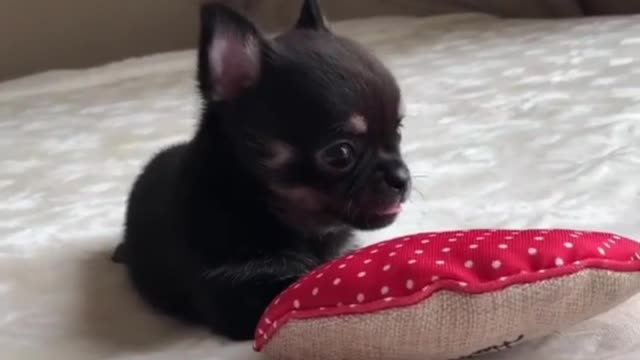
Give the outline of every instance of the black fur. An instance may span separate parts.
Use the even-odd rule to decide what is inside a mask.
[[[204,5],[202,9],[202,27],[198,66],[198,80],[203,106],[199,127],[192,141],[165,149],[152,159],[135,182],[128,202],[124,240],[114,254],[114,260],[126,263],[132,283],[146,301],[163,312],[188,321],[206,325],[216,333],[240,340],[252,338],[255,326],[268,303],[280,292],[310,270],[350,249],[352,229],[376,229],[391,223],[396,215],[381,211],[405,200],[409,187],[409,174],[399,154],[399,91],[394,79],[381,63],[352,41],[331,34],[325,27],[316,1],[305,1],[299,26],[274,40],[268,40],[244,17],[220,5]],[[337,140],[353,144],[353,166],[340,172],[330,171],[318,165],[319,151]],[[367,119],[367,133],[358,135],[344,132],[344,125],[354,113]],[[285,144],[287,158],[276,164],[268,162],[274,155],[274,144]],[[222,46],[222,57],[214,62],[210,51],[213,46]]]

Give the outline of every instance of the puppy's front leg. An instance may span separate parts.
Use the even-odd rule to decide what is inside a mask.
[[[243,263],[235,263],[227,264],[206,272],[202,275],[207,289],[206,298],[200,302],[200,306],[209,319],[209,326],[213,332],[222,334],[236,340],[248,340],[253,338],[255,328],[262,314],[271,301],[289,286],[320,263],[317,260],[295,254],[285,253],[251,260]]]

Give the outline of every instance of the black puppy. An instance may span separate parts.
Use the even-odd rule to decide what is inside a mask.
[[[124,241],[116,251],[115,259],[126,263],[133,285],[148,303],[167,314],[209,326],[212,331],[236,339],[250,339],[261,314],[276,295],[310,270],[350,249],[352,230],[381,228],[393,223],[410,187],[410,174],[399,153],[400,95],[395,79],[382,64],[356,43],[331,33],[324,21],[316,1],[305,1],[299,21],[294,29],[274,39],[267,39],[244,17],[220,5],[209,4],[202,7],[198,78],[203,107],[199,126],[192,140],[165,150],[155,156],[135,182],[128,203]]]

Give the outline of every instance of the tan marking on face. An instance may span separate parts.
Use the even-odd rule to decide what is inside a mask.
[[[308,210],[317,210],[321,208],[321,195],[316,191],[308,187],[302,186],[293,186],[289,187],[279,186],[275,186],[272,188],[275,193],[288,202],[294,204],[298,208],[302,208]]]
[[[366,133],[368,129],[368,125],[366,119],[362,115],[358,114],[353,114],[349,119],[346,126],[346,130],[355,134],[362,134]]]
[[[266,166],[272,169],[277,169],[281,168],[287,164],[293,157],[293,148],[289,145],[281,141],[273,141],[268,143],[267,147],[270,155],[264,162]]]

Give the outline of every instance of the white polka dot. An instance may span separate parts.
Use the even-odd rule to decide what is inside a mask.
[[[505,250],[503,249],[508,249],[508,245],[506,244],[499,244],[498,248],[499,246],[499,248]]]
[[[435,237],[438,235],[434,233],[431,234],[429,234],[429,237]]]
[[[434,263],[436,263],[436,265],[444,265],[445,263],[446,262],[442,260],[438,260]]]
[[[578,238],[580,236],[576,234],[570,234],[570,236],[574,238]]]
[[[347,265],[345,264],[341,264],[339,267],[339,269],[343,269],[347,267]]]
[[[393,299],[393,297],[388,297],[383,300],[386,302],[391,302]]]
[[[276,298],[275,302],[274,300],[274,305],[278,305],[281,299],[280,298]]]
[[[405,242],[411,240],[411,237],[406,237],[401,240]]]
[[[636,253],[635,255],[638,260],[640,260],[640,253]]]
[[[268,318],[266,318],[265,321],[266,324],[271,325],[272,323],[272,321]]]
[[[556,258],[555,261],[555,265],[559,267],[559,266],[563,266],[564,264],[564,260],[561,258]]]
[[[390,270],[391,266],[392,265],[388,264],[383,267],[383,271],[385,271],[385,272],[389,270]]]
[[[379,250],[377,249],[373,249],[375,250],[370,251],[370,254],[375,254],[379,252]]]
[[[604,243],[603,245],[608,249],[612,248],[610,247],[612,246],[608,243]]]
[[[545,269],[540,269],[542,270],[537,271],[542,274],[547,272],[546,271]]]
[[[499,260],[496,260],[492,262],[492,268],[497,270],[497,269],[501,268],[502,264],[503,263]]]
[[[470,247],[468,248],[473,249],[478,249],[479,245],[477,244],[472,244],[468,246]]]
[[[414,281],[410,279],[406,281],[406,287],[408,290],[412,290],[414,287]]]
[[[565,242],[564,245],[564,247],[570,249],[574,247],[573,243],[569,242]]]
[[[598,251],[602,256],[606,255],[606,252],[603,248],[599,247],[598,246]]]
[[[264,334],[263,337],[264,340],[268,340],[268,335],[266,334]]]
[[[354,255],[351,255],[346,258],[349,260],[350,260],[354,258]]]
[[[319,279],[323,277],[324,275],[325,274],[321,273],[317,275],[316,278],[317,279]]]
[[[538,252],[538,250],[536,248],[529,248],[528,250],[528,254],[534,256],[532,255],[536,255]]]
[[[426,239],[425,239],[421,241],[421,244],[426,244],[430,243],[430,240]]]
[[[473,268],[474,264],[475,263],[471,260],[469,260],[464,263],[464,266],[469,269],[472,268]]]
[[[362,263],[367,264],[368,264],[372,262],[372,259],[367,259]]]
[[[396,252],[392,252],[388,254],[390,255],[388,256],[392,257],[397,255],[397,253]]]
[[[574,265],[579,266],[581,265],[581,262],[580,261],[576,261],[575,263],[574,261]]]
[[[264,331],[262,329],[258,329],[258,334],[262,336],[263,334],[264,336]]]
[[[539,241],[543,241],[545,238],[542,236],[537,236],[533,238],[535,239],[533,240]]]
[[[456,236],[461,237],[465,235],[462,233],[457,233]]]
[[[337,285],[336,286],[340,284],[342,280],[340,279],[342,278],[336,278],[335,280],[334,278],[333,285]]]
[[[468,283],[464,282],[459,282],[458,284],[462,287],[467,287],[468,285]]]
[[[357,301],[360,303],[364,302],[365,299],[365,295],[361,293],[357,295]]]
[[[511,236],[507,236],[503,238],[506,240],[511,240],[515,237]]]
[[[272,326],[272,327],[276,328],[278,326],[278,322],[276,321],[275,320]]]
[[[451,249],[449,248],[443,248],[442,251],[443,253],[447,253],[451,251]]]
[[[294,285],[293,288],[293,289],[297,289],[302,285],[298,283],[299,284]]]
[[[354,308],[358,306],[357,304],[351,304],[350,303],[349,308]]]
[[[317,288],[315,288],[312,290],[312,294],[313,296],[317,296],[319,292],[319,288],[315,287]]]
[[[455,238],[450,238],[448,241],[452,243],[456,242],[458,240]]]
[[[399,249],[401,248],[405,245],[402,244],[398,244],[394,246],[396,247],[394,248]]]
[[[293,304],[294,308],[299,309],[300,307],[300,301],[298,300],[294,300]]]
[[[622,239],[621,238],[620,236],[613,236],[613,239],[618,240]]]
[[[366,276],[366,272],[363,271],[357,274],[358,278],[362,278]]]
[[[424,251],[422,250],[416,250],[414,253],[418,255],[420,255],[424,253]]]
[[[319,310],[321,311],[325,311],[326,309],[326,307],[320,307]]]
[[[383,286],[380,291],[381,295],[386,295],[388,294],[390,289],[389,288],[388,286]]]
[[[410,259],[408,262],[409,265],[412,265],[417,263],[417,260],[413,259]]]
[[[616,243],[613,239],[609,239],[608,242],[612,244],[616,244]]]
[[[499,280],[504,282],[505,281],[509,280],[508,279],[508,277],[504,276],[502,277],[500,277]]]
[[[476,237],[476,240],[484,240],[485,238],[481,236],[480,237]]]
[[[432,276],[431,281],[434,282],[439,280],[439,276]]]

